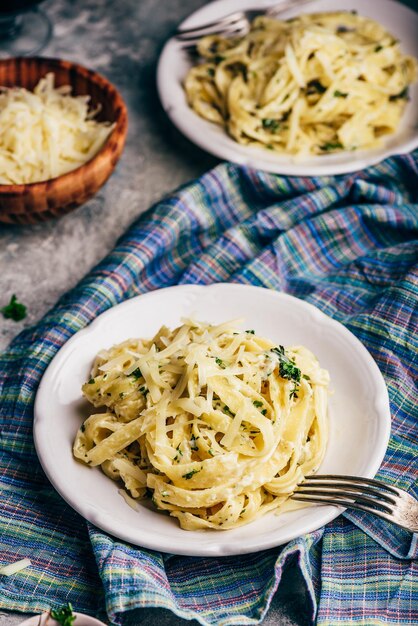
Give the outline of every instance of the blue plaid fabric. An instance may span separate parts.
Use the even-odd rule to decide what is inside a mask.
[[[112,622],[123,624],[127,612],[135,608],[155,606],[168,608],[186,619],[196,618],[202,625],[235,625],[261,623],[288,562],[296,560],[307,586],[311,621],[323,626],[340,624],[373,625],[418,623],[417,537],[367,514],[347,512],[325,527],[275,549],[238,557],[194,558],[162,554],[128,545],[89,525],[63,502],[47,481],[37,461],[32,438],[33,401],[43,371],[64,342],[103,311],[132,296],[170,285],[189,283],[207,284],[222,281],[246,283],[286,292],[310,302],[351,330],[366,345],[382,371],[389,389],[392,417],[392,435],[379,477],[417,496],[418,413],[416,404],[417,358],[418,228],[418,154],[394,158],[360,173],[337,177],[291,178],[268,174],[229,164],[221,165],[159,203],[136,221],[111,253],[34,327],[23,331],[0,358],[0,565],[29,555],[33,566],[9,578],[0,577],[0,608],[37,612],[70,601],[76,610],[109,617]]]

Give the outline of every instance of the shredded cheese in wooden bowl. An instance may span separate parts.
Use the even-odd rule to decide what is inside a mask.
[[[6,185],[31,183],[45,181],[65,174],[75,169],[92,159],[105,143],[115,126],[109,122],[98,122],[95,118],[99,110],[90,108],[90,96],[73,96],[71,87],[67,85],[56,88],[54,84],[55,77],[52,71],[39,81],[33,92],[21,87],[0,88],[0,184]]]

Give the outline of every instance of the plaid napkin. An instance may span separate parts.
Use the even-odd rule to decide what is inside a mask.
[[[134,295],[176,284],[227,281],[253,284],[289,293],[306,300],[345,325],[367,346],[383,373],[389,390],[393,423],[390,443],[379,477],[418,495],[416,481],[418,417],[413,395],[417,372],[416,298],[418,290],[418,207],[417,202],[418,154],[391,159],[364,172],[337,177],[309,178],[286,178],[228,164],[221,165],[157,205],[141,217],[120,240],[115,250],[67,295],[36,326],[20,334],[0,360],[0,564],[30,556],[33,566],[9,578],[0,577],[0,608],[35,612],[71,601],[76,610],[99,615],[105,607],[111,622],[122,623],[131,609],[142,607],[164,607],[187,619],[197,618],[202,625],[258,624],[262,621],[288,561],[297,562],[307,586],[311,618],[319,624],[418,624],[417,537],[366,514],[347,512],[323,528],[275,549],[238,557],[216,558],[193,558],[161,554],[125,544],[101,532],[72,511],[50,486],[37,461],[32,438],[33,403],[36,390],[46,366],[66,340],[108,308]]]

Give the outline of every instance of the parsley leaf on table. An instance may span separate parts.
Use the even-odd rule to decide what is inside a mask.
[[[4,318],[11,319],[16,322],[23,320],[26,316],[27,312],[26,313],[27,309],[25,305],[19,302],[15,294],[14,293],[11,297],[9,304],[0,309],[1,313],[2,313]]]

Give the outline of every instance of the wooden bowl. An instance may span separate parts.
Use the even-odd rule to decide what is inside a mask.
[[[95,194],[110,176],[123,150],[127,129],[127,110],[122,98],[114,86],[102,76],[75,63],[55,59],[31,57],[0,60],[0,86],[12,87],[17,85],[32,91],[40,79],[50,72],[55,73],[55,86],[71,85],[73,95],[90,95],[92,107],[100,105],[100,114],[96,117],[100,121],[109,121],[116,124],[104,145],[92,159],[76,169],[61,176],[42,182],[13,185],[0,185],[0,222],[16,224],[28,224],[47,220],[64,214],[83,204]]]

